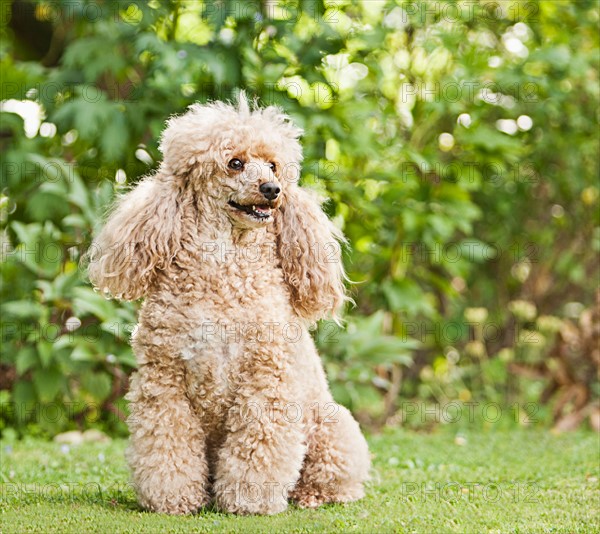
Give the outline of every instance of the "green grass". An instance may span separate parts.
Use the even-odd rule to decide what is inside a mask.
[[[85,444],[65,450],[55,443],[28,441],[2,445],[0,512],[2,533],[23,532],[225,532],[415,532],[422,533],[467,532],[600,532],[598,435],[583,431],[556,436],[544,431],[530,429],[507,432],[465,432],[463,440],[446,430],[426,435],[397,430],[370,437],[374,461],[374,477],[365,500],[348,505],[329,505],[316,510],[302,510],[292,507],[281,515],[269,517],[239,517],[208,510],[186,517],[173,517],[144,512],[138,508],[128,478],[123,456],[124,442],[120,440],[107,444]]]

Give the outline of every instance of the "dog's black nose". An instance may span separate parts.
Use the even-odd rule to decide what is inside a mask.
[[[266,199],[271,200],[275,200],[278,196],[282,189],[275,183],[271,182],[267,182],[260,185],[259,189]]]

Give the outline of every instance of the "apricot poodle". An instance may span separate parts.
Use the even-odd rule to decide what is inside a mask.
[[[359,426],[348,410],[333,401],[309,328],[317,319],[336,312],[345,300],[344,275],[339,243],[345,238],[322,211],[319,196],[297,185],[301,158],[300,131],[279,108],[250,105],[242,93],[234,106],[219,102],[191,106],[185,114],[169,119],[161,140],[162,163],[156,173],[143,179],[118,201],[88,253],[90,281],[105,294],[128,300],[144,298],[132,343],[139,367],[130,383],[130,442],[127,457],[140,504],[150,510],[172,514],[191,513],[212,502],[221,510],[243,514],[273,514],[285,510],[290,499],[303,507],[316,507],[324,503],[353,501],[362,498],[370,467],[369,451]]]

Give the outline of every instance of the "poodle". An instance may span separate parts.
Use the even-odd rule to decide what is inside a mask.
[[[325,503],[354,501],[362,498],[371,465],[368,445],[350,411],[334,402],[309,329],[319,318],[336,314],[346,299],[340,242],[345,238],[321,209],[321,198],[298,185],[302,133],[278,107],[261,108],[241,94],[235,104],[217,102],[191,105],[185,114],[169,119],[159,146],[164,159],[156,173],[141,180],[132,190],[119,199],[88,252],[88,273],[93,285],[108,296],[128,300],[144,299],[132,342],[139,368],[130,381],[129,446],[126,455],[140,504],[146,509],[167,514],[187,514],[211,503],[221,510],[241,514],[276,514],[286,509],[289,500],[311,509]]]

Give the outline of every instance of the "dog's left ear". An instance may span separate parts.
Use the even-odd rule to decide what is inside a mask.
[[[285,280],[289,287],[294,308],[299,315],[312,322],[324,317],[330,313],[337,319],[337,312],[346,300],[344,282],[346,278],[341,255],[341,245],[347,241],[341,232],[329,219],[321,208],[322,201],[317,194],[290,183],[285,191],[282,205],[275,219],[275,228],[278,238],[278,249]]]

